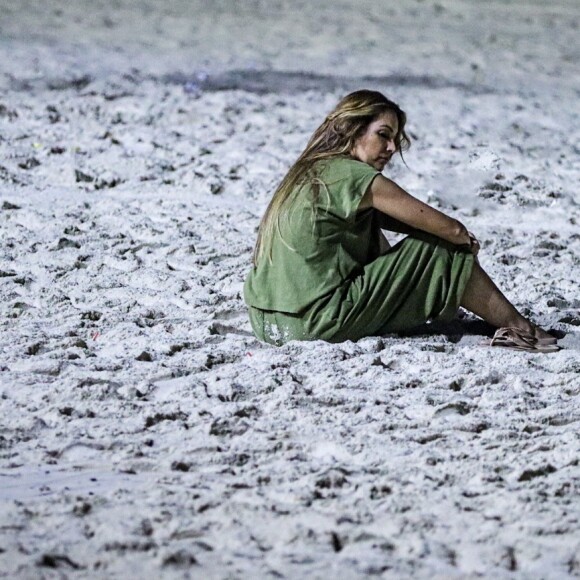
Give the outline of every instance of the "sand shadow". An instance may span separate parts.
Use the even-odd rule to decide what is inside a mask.
[[[408,337],[445,335],[451,343],[457,343],[465,336],[471,336],[476,335],[491,338],[494,334],[497,328],[482,320],[472,319],[455,319],[449,322],[441,322],[435,321],[428,324],[424,324],[407,331],[398,334],[403,337]],[[549,328],[548,331],[559,340],[565,337],[567,333],[561,330]]]
[[[407,337],[445,335],[451,343],[457,343],[465,336],[470,336],[475,335],[489,337],[491,338],[496,330],[495,327],[482,320],[467,320],[455,319],[449,322],[441,322],[435,321],[418,326],[408,331],[399,334],[401,337]]]
[[[213,74],[198,74],[188,75],[181,73],[174,73],[163,76],[162,81],[169,84],[182,84],[188,92],[212,92],[240,90],[258,94],[294,94],[307,91],[328,92],[339,90],[355,90],[363,86],[370,88],[396,87],[413,87],[437,89],[448,88],[455,88],[470,94],[493,93],[493,87],[487,87],[472,83],[463,83],[446,77],[434,75],[416,75],[408,74],[348,76],[291,71],[249,70],[234,70]]]

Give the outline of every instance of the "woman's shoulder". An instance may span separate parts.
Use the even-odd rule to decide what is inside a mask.
[[[325,195],[320,195],[320,203],[322,207],[343,219],[349,221],[354,220],[362,198],[373,180],[380,172],[370,165],[348,157],[336,157],[324,161],[323,167],[316,177],[315,183],[322,187],[318,191],[324,191]]]
[[[339,156],[328,159],[318,161],[316,165],[317,173],[323,178],[330,178],[334,180],[353,179],[359,179],[366,176],[375,175],[379,172],[370,165],[347,156]]]
[[[379,173],[376,169],[367,163],[352,158],[345,155],[335,156],[328,159],[322,159],[316,163],[316,168],[323,172],[332,171],[346,173]]]

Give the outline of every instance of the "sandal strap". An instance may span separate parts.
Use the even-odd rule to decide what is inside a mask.
[[[534,350],[537,344],[537,339],[529,333],[513,327],[502,327],[496,331],[491,341],[491,346],[503,346],[509,344],[517,347]]]
[[[546,353],[559,351],[561,349],[554,343],[550,343],[545,340],[539,339],[527,332],[513,327],[503,327],[497,330],[490,342],[490,346],[495,346],[530,352],[544,352]]]

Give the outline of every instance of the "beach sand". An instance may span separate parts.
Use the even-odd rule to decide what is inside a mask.
[[[580,251],[578,34],[580,7],[575,0],[479,3],[466,0],[380,2],[148,1],[6,2],[0,10],[0,321],[0,578],[366,578],[572,578],[580,576]],[[381,89],[407,112],[413,148],[384,171],[413,194],[466,223],[482,242],[481,263],[516,306],[561,338],[562,351],[546,356],[483,346],[490,329],[466,312],[449,325],[433,324],[408,335],[367,338],[356,343],[292,342],[278,349],[259,342],[251,332],[241,294],[259,221],[274,188],[326,114],[346,92],[359,88]]]

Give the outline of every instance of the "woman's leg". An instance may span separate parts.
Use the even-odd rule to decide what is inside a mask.
[[[320,324],[316,329],[320,338],[334,342],[346,340],[357,340],[363,337],[405,331],[421,325],[430,319],[451,320],[455,315],[471,274],[474,257],[469,253],[456,249],[452,245],[432,236],[425,234],[420,237],[414,235],[401,240],[386,253],[366,265],[363,272],[353,278],[346,280],[344,285],[337,290],[325,306],[324,312],[318,312],[313,319],[332,322],[322,330]]]
[[[522,316],[497,287],[476,260],[473,265],[472,273],[467,285],[461,301],[461,306],[479,316],[492,325],[498,327],[515,327],[530,333],[539,338],[549,338],[549,334],[532,324],[529,320]]]

